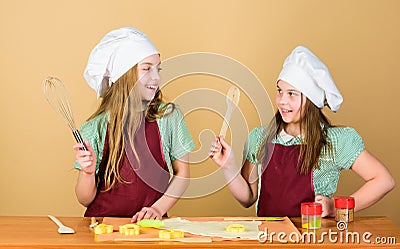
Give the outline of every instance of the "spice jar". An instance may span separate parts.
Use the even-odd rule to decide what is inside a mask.
[[[354,197],[346,196],[339,196],[334,198],[334,204],[336,211],[336,215],[335,220],[337,221],[352,222],[354,219],[354,213],[355,201]]]
[[[305,203],[301,203],[301,208],[302,224],[302,228],[313,229],[319,229],[321,226],[321,224],[322,204],[314,202],[303,202]]]

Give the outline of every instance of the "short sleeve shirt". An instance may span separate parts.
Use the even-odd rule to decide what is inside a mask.
[[[347,127],[332,127],[327,129],[327,135],[332,147],[332,153],[325,153],[322,151],[320,155],[319,162],[320,169],[313,169],[313,182],[315,194],[319,194],[331,198],[336,191],[339,176],[342,169],[348,170],[365,147],[361,137],[353,128]],[[257,154],[263,140],[266,135],[267,126],[260,126],[253,129],[250,133],[247,139],[244,151],[244,158],[260,168],[261,164],[257,160]],[[294,137],[282,131],[277,137],[272,140],[272,143],[280,144],[286,146],[301,144],[301,140],[299,136]]]

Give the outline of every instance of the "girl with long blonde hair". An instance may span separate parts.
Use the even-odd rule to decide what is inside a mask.
[[[79,170],[78,180],[76,186],[76,194],[79,202],[86,207],[85,216],[107,216],[132,217],[132,222],[144,219],[161,219],[176,202],[187,186],[189,177],[188,154],[195,146],[184,122],[182,112],[172,103],[164,103],[160,88],[160,54],[145,34],[132,27],[126,27],[109,32],[91,52],[84,75],[88,83],[102,99],[98,108],[79,129],[88,150],[83,150],[83,144],[75,144],[76,156],[75,168]]]

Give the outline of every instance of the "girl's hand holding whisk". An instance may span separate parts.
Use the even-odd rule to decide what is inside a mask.
[[[84,173],[90,175],[94,174],[96,169],[96,164],[97,160],[96,155],[93,150],[90,144],[86,139],[84,142],[86,147],[88,149],[87,151],[80,149],[83,147],[82,143],[78,143],[73,146],[73,148],[76,152],[76,159],[80,166],[81,166],[83,174]]]

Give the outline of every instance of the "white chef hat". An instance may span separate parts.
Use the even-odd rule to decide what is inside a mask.
[[[103,96],[107,89],[132,67],[147,57],[154,54],[159,54],[159,52],[145,34],[133,27],[123,27],[109,32],[96,46],[91,52],[87,65],[84,71],[84,77],[89,85],[96,91],[98,97]]]
[[[336,86],[325,64],[308,49],[303,46],[297,46],[286,59],[283,65],[283,68],[277,80],[283,80],[296,88],[301,92],[313,103],[319,108],[323,108],[326,103],[332,111],[336,112],[339,108],[343,100],[343,98]]]

